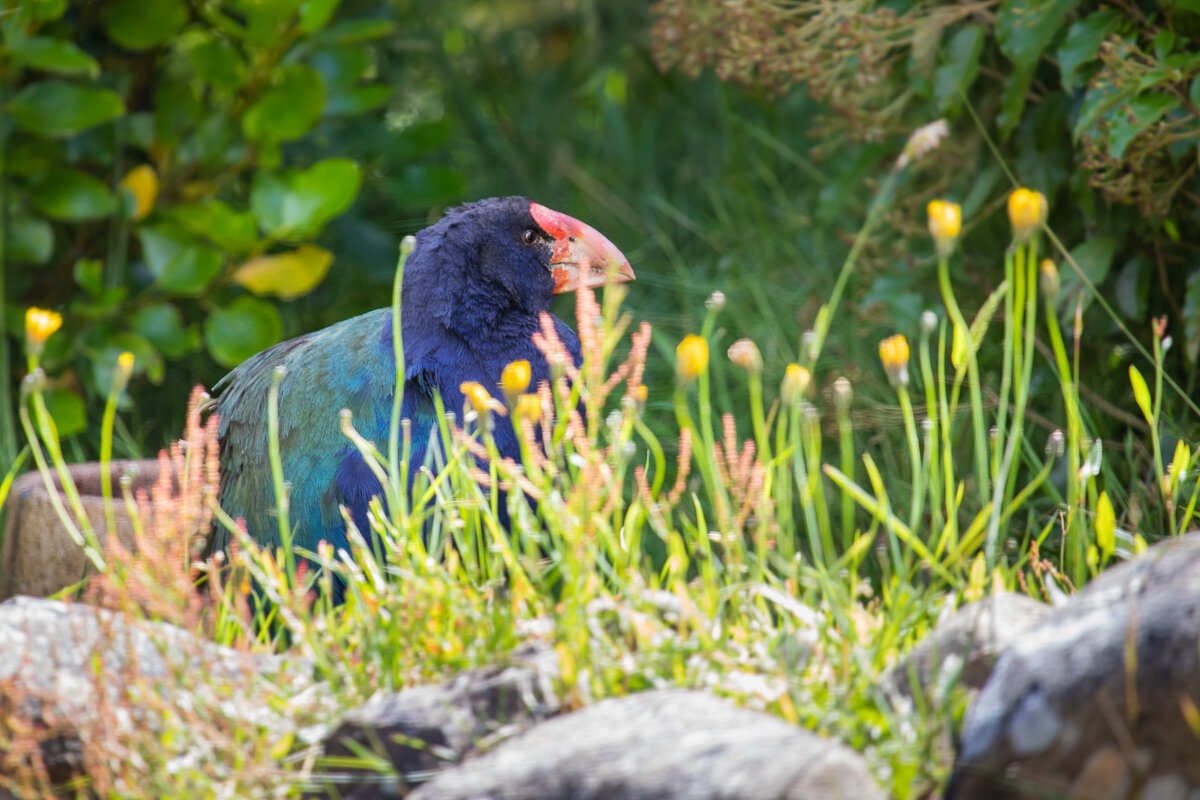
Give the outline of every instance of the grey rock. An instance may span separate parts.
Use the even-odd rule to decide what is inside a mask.
[[[646,692],[603,701],[580,711],[557,717],[456,768],[444,772],[409,796],[413,800],[685,800],[881,800],[885,797],[868,772],[864,759],[843,745],[795,727],[775,717],[743,708],[704,692],[677,689]]]
[[[1172,796],[1179,785],[1190,791],[1200,788],[1200,740],[1187,724],[1180,703],[1187,697],[1200,703],[1200,533],[1158,543],[1140,557],[1104,572],[1002,654],[990,678],[967,714],[958,759],[945,797],[949,800],[1061,796],[1071,798],[1142,796],[1142,787],[1155,787],[1155,795]]]
[[[348,713],[324,745],[326,759],[354,758],[367,751],[386,758],[394,771],[391,775],[340,765],[324,770],[322,789],[310,797],[381,798],[405,796],[411,780],[422,780],[480,748],[489,747],[559,713],[560,708],[553,684],[559,673],[556,653],[547,645],[531,644],[512,652],[508,664],[468,670],[443,683],[416,687],[373,699]]]
[[[0,604],[0,742],[17,730],[32,730],[40,741],[40,755],[55,785],[80,775],[86,742],[120,736],[136,728],[155,727],[159,721],[151,710],[165,703],[188,708],[205,707],[227,716],[270,727],[286,725],[259,697],[263,680],[273,687],[306,685],[310,668],[301,662],[288,662],[280,657],[242,653],[201,640],[175,626],[134,620],[122,614],[84,605],[20,596]],[[9,774],[20,774],[29,764],[0,761]],[[203,680],[188,682],[186,676],[203,676]]]
[[[932,682],[949,666],[949,660],[958,660],[962,666],[959,683],[970,689],[978,689],[983,686],[1001,653],[1020,640],[1023,634],[1048,616],[1053,610],[1051,606],[1016,593],[998,593],[962,607],[940,623],[897,664],[885,673],[884,680],[897,691],[906,696],[911,696],[914,678],[923,691],[928,691]]]

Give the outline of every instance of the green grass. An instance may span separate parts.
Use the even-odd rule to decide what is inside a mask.
[[[1162,480],[1125,489],[1112,476],[1137,473],[1145,456],[1103,446],[1079,388],[1078,324],[1065,332],[1039,279],[1039,237],[990,255],[1000,279],[970,317],[959,306],[952,247],[940,248],[937,265],[943,308],[927,314],[911,349],[894,339],[881,367],[857,365],[855,374],[887,375],[866,393],[825,350],[831,330],[853,339],[841,292],[861,266],[857,247],[843,263],[811,336],[775,320],[797,363],[785,374],[777,357],[725,360],[726,326],[748,311],[728,300],[684,310],[699,338],[682,344],[677,364],[668,357],[679,337],[652,332],[624,308],[627,285],[576,298],[585,361],[577,372],[550,341],[543,349],[557,367],[553,384],[538,388],[541,418],[467,407],[441,430],[441,447],[430,466],[408,463],[407,425],[396,419],[391,442],[366,442],[345,416],[342,428],[380,478],[388,505],[376,504],[370,525],[388,557],[378,560],[352,523],[349,552],[260,551],[216,505],[211,474],[215,432],[194,413],[176,466],[187,478],[162,512],[142,502],[143,554],[102,559],[98,543],[104,527],[82,515],[43,401],[36,365],[21,404],[22,421],[38,468],[62,474],[68,501],[58,512],[103,573],[97,594],[106,604],[175,621],[225,644],[273,652],[286,646],[315,665],[320,699],[264,688],[276,710],[292,724],[281,731],[237,723],[215,707],[171,716],[165,731],[130,733],[121,744],[139,757],[95,763],[94,779],[115,797],[247,795],[298,790],[326,767],[296,733],[309,724],[327,722],[377,692],[441,679],[502,656],[536,627],[553,643],[561,664],[561,692],[572,706],[661,685],[706,686],[864,751],[887,792],[898,798],[929,796],[947,776],[943,748],[961,721],[965,694],[948,679],[910,704],[887,694],[878,677],[948,609],[1002,588],[1042,597],[1079,586],[1108,564],[1191,525],[1198,488],[1185,478],[1196,465],[1186,444],[1168,454],[1158,433],[1165,385],[1162,338],[1153,340],[1150,378],[1131,368],[1132,390],[1150,431],[1149,456]],[[204,605],[195,601],[188,521],[228,525],[239,541],[230,572],[211,572]],[[526,443],[523,464],[499,460],[490,431],[515,423]],[[176,769],[169,788],[157,777],[172,758],[202,743],[206,761]],[[866,243],[902,173],[890,174],[858,240]],[[1058,435],[1033,428],[1028,410],[1037,408],[1064,423]],[[285,482],[273,436],[274,503],[285,505]],[[327,599],[334,572],[346,582],[346,603],[335,608]],[[864,428],[860,417],[873,408],[887,422]],[[251,613],[251,585],[270,602]],[[318,572],[298,566],[297,554],[324,568]],[[1140,530],[1128,501],[1139,497]],[[279,514],[284,541],[290,536],[286,514]],[[412,501],[402,489],[416,472]],[[499,524],[504,501],[513,523]],[[125,485],[125,504],[140,506]],[[124,387],[114,383],[109,409]],[[314,604],[313,584],[326,588]]]

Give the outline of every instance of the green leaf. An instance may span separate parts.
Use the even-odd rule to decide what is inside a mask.
[[[44,399],[48,410],[60,437],[67,437],[82,432],[86,429],[86,412],[83,400],[76,392],[63,388],[51,388],[44,393]]]
[[[107,7],[104,17],[104,29],[110,40],[129,50],[145,50],[167,42],[175,37],[188,19],[188,11],[184,0],[118,0]]]
[[[237,212],[222,202],[214,200],[205,201],[172,207],[168,212],[170,217],[193,233],[205,237],[226,251],[241,253],[251,249],[259,242],[254,216],[249,212]]]
[[[273,305],[257,298],[243,296],[235,299],[228,307],[216,310],[204,321],[204,341],[210,353],[219,364],[230,369],[260,351],[278,342],[282,334],[282,323],[278,312]]]
[[[1074,129],[1074,135],[1077,139],[1086,132],[1102,117],[1125,101],[1136,93],[1136,87],[1124,85],[1117,86],[1109,82],[1102,82],[1095,88],[1088,91],[1079,109],[1079,116]]]
[[[53,252],[54,238],[53,229],[49,223],[44,220],[32,217],[14,217],[8,221],[7,229],[8,239],[4,246],[4,255],[15,262],[41,264],[47,262]]]
[[[46,36],[32,36],[19,41],[9,49],[9,53],[17,63],[38,70],[65,75],[82,75],[94,78],[99,74],[99,65],[94,59],[70,41]]]
[[[320,202],[318,218],[321,224],[343,213],[351,204],[357,195],[361,184],[361,170],[357,163],[347,158],[336,158],[323,160],[296,175],[292,182],[294,191],[307,197],[319,198]]]
[[[1147,421],[1153,424],[1153,419],[1151,398],[1147,383],[1135,365],[1129,365],[1129,377],[1136,401],[1143,414]]]
[[[233,280],[258,295],[274,295],[284,300],[295,299],[311,292],[325,277],[333,261],[333,254],[323,248],[305,243],[295,250],[278,254],[256,257],[241,265],[233,274]]]
[[[1166,59],[1174,48],[1177,40],[1176,34],[1172,31],[1168,29],[1161,29],[1155,36],[1152,45],[1156,56],[1160,61]]]
[[[264,233],[281,238],[312,238],[329,220],[345,211],[353,201],[361,185],[361,170],[356,163],[348,159],[329,159],[318,163],[309,169],[289,177],[260,172],[255,176],[251,193],[251,209]]]
[[[1098,288],[1108,275],[1119,241],[1113,237],[1098,237],[1086,241],[1078,245],[1070,251],[1070,257],[1093,285]],[[1064,310],[1074,307],[1076,297],[1082,293],[1084,310],[1092,303],[1092,295],[1073,266],[1067,263],[1060,270],[1059,309]]]
[[[961,105],[962,99],[970,88],[978,73],[980,56],[985,42],[984,27],[976,25],[969,25],[958,31],[951,39],[946,48],[946,62],[938,67],[935,74],[934,96],[940,111],[945,112],[957,109]]]
[[[73,170],[54,169],[34,180],[31,190],[31,198],[36,208],[51,218],[70,221],[79,221],[110,216],[116,210],[116,200],[105,184],[89,174]]]
[[[277,81],[247,111],[242,120],[243,133],[252,141],[281,142],[297,139],[309,131],[320,118],[325,98],[323,82],[319,73],[304,65],[294,65],[284,69],[278,74]]]
[[[1186,337],[1186,355],[1189,364],[1195,364],[1200,355],[1200,270],[1196,270],[1189,276],[1186,284],[1185,299],[1182,311],[1185,325]]]
[[[174,304],[164,302],[142,307],[133,313],[129,320],[130,328],[169,358],[179,358],[194,348],[195,343],[184,326],[182,314]]]
[[[1064,22],[1068,13],[1077,5],[1078,0],[1003,0],[996,14],[995,33],[1001,50],[1017,68],[1028,69],[1035,65]]]
[[[289,19],[299,8],[301,0],[236,0],[232,4],[246,19],[245,36],[252,43],[260,46],[264,49],[275,44],[278,40],[281,32],[289,26]]]
[[[184,135],[195,128],[201,116],[200,102],[191,85],[192,82],[164,79],[159,84],[154,97],[155,134],[156,142],[169,150],[177,146]]]
[[[187,295],[200,295],[222,269],[224,258],[221,252],[200,243],[182,228],[171,223],[155,226],[143,226],[138,229],[138,234],[147,266],[161,287],[175,293]]]
[[[43,22],[56,20],[64,15],[66,8],[66,0],[34,0],[32,7],[33,16],[36,21]]]
[[[1075,87],[1076,74],[1080,67],[1096,58],[1100,45],[1108,35],[1115,31],[1121,18],[1120,13],[1110,8],[1093,13],[1071,24],[1065,40],[1058,51],[1059,68],[1064,89],[1071,92]]]
[[[996,119],[999,135],[1002,140],[1007,140],[1020,122],[1026,103],[1029,88],[1036,69],[1036,63],[1026,68],[1019,68],[1012,72],[1005,81],[1001,96],[1001,108]]]
[[[208,85],[232,91],[242,86],[246,76],[246,68],[242,57],[234,47],[223,39],[213,37],[200,42],[188,51],[188,58],[197,77]]]
[[[340,0],[303,0],[300,6],[300,16],[298,28],[303,34],[311,34],[323,28],[328,22],[336,10]]]
[[[78,259],[74,265],[73,274],[77,284],[91,295],[99,295],[104,291],[103,264],[97,259]]]
[[[380,107],[386,104],[394,93],[391,87],[382,85],[370,85],[337,91],[328,98],[323,112],[325,116],[346,116],[364,113]]]
[[[122,115],[126,108],[118,95],[109,90],[84,87],[56,80],[43,80],[27,86],[9,104],[8,109],[16,123],[27,130],[46,136],[57,137],[69,137]]]
[[[1095,524],[1096,536],[1096,544],[1101,552],[1106,557],[1111,557],[1115,549],[1115,516],[1113,507],[1106,491],[1102,491],[1097,504]]]
[[[1126,147],[1136,136],[1156,123],[1165,113],[1178,107],[1181,101],[1173,95],[1162,93],[1148,93],[1133,98],[1127,103],[1128,112],[1124,109],[1110,118],[1109,155],[1115,159],[1122,158]]]

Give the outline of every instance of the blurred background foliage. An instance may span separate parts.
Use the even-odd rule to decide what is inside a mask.
[[[891,437],[901,419],[875,353],[878,340],[897,331],[916,339],[922,309],[936,304],[933,249],[924,230],[923,203],[936,196],[962,201],[967,225],[957,279],[970,315],[1003,277],[1002,258],[1010,237],[1003,201],[1017,181],[1049,196],[1052,222],[1083,273],[1063,264],[1059,307],[1068,330],[1081,312],[1082,391],[1100,412],[1091,429],[1147,462],[1126,376],[1135,341],[1150,342],[1150,317],[1166,314],[1175,343],[1167,367],[1184,389],[1165,400],[1166,447],[1198,426],[1188,409],[1200,347],[1200,267],[1196,263],[1200,5],[1193,0],[1144,4],[1030,0],[956,4],[912,1],[546,0],[413,2],[389,0],[2,0],[0,60],[4,313],[10,351],[4,373],[17,396],[22,308],[34,304],[62,310],[68,322],[49,342],[45,362],[56,387],[55,412],[77,458],[96,452],[87,416],[99,410],[117,352],[131,350],[144,377],[131,388],[118,454],[150,453],[176,433],[190,385],[212,385],[230,365],[270,344],[385,303],[400,237],[428,225],[447,205],[488,195],[521,193],[585,219],[616,241],[639,271],[628,305],[654,323],[661,407],[670,406],[671,353],[681,334],[698,329],[709,293],[724,291],[729,306],[717,344],[747,336],[759,342],[768,376],[781,376],[829,290],[878,186],[913,128],[942,116],[952,135],[933,156],[904,174],[849,286],[847,301],[822,356],[823,379],[846,374],[855,386],[855,422],[872,448]],[[719,404],[731,409],[745,390],[741,372],[714,358]],[[1062,422],[1056,381],[1044,380],[1037,424],[1047,430]]]

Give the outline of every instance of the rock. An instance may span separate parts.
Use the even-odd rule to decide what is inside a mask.
[[[842,744],[822,738],[769,715],[741,708],[705,692],[675,689],[645,692],[600,702],[583,710],[552,719],[456,768],[445,771],[410,795],[411,800],[511,800],[530,798],[541,800],[805,800],[839,799],[881,800],[885,797],[868,772],[864,759]]]
[[[958,684],[974,690],[983,686],[1000,654],[1018,641],[1024,633],[1052,612],[1052,607],[1023,595],[1005,592],[991,595],[961,608],[942,621],[903,658],[885,674],[883,679],[902,695],[911,696],[913,676],[922,690],[928,691],[931,683],[949,665],[947,660],[956,659],[963,664]]]
[[[201,708],[229,717],[272,728],[286,725],[267,704],[269,695],[308,684],[308,666],[273,656],[243,653],[198,639],[182,629],[162,623],[141,622],[118,613],[88,606],[20,596],[0,604],[0,755],[12,738],[36,741],[52,785],[66,782],[85,772],[85,749],[121,750],[103,745],[135,730],[158,728],[162,708],[184,708],[189,714]],[[0,775],[29,779],[30,760],[15,757],[0,758]],[[189,684],[188,675],[199,678]]]
[[[1102,798],[1200,798],[1200,739],[1184,717],[1190,703],[1200,704],[1200,533],[1160,543],[1136,559],[1107,570],[1015,643],[1001,657],[976,701],[967,712],[959,755],[946,794],[946,800],[1061,797],[1095,800]]]
[[[47,596],[78,582],[91,570],[82,548],[73,540],[58,518],[41,474],[36,471],[23,475],[14,482],[6,505],[9,511],[0,553],[0,601],[16,595]],[[148,490],[158,478],[160,463],[156,460],[114,461],[111,468],[113,492],[117,499],[114,508],[117,537],[127,550],[134,548],[134,530],[121,495],[118,478],[128,472],[134,475],[133,490],[144,488]],[[102,525],[105,516],[100,481],[100,463],[71,464],[68,468],[80,494],[82,504],[93,525]],[[70,508],[65,496],[60,492],[65,507]],[[54,479],[56,488],[62,487],[56,475]]]
[[[560,711],[553,684],[558,675],[558,658],[547,645],[527,645],[513,652],[509,664],[465,671],[451,680],[436,685],[420,686],[373,699],[347,714],[335,732],[326,740],[325,757],[357,757],[364,749],[384,756],[400,776],[423,777],[460,761],[466,754],[521,732]],[[342,767],[325,772],[326,792],[309,797],[375,798],[402,797],[408,790],[407,784],[381,777],[379,772]]]

